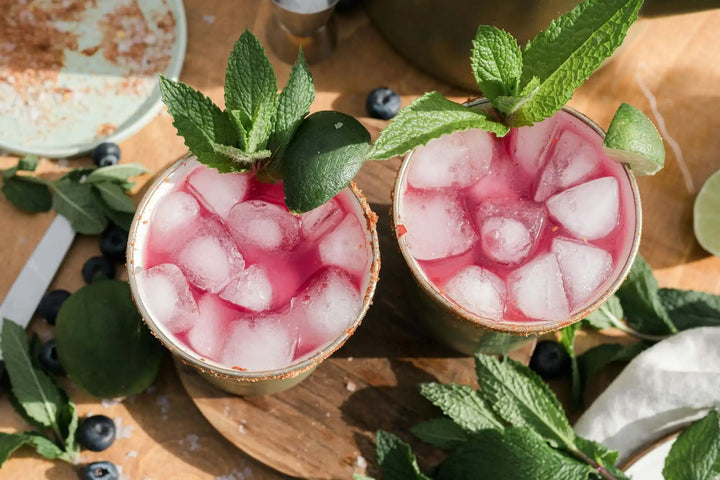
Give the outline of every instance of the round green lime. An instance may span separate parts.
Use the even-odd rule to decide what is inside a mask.
[[[694,233],[697,240],[704,249],[716,256],[720,256],[720,170],[718,170],[707,179],[697,196],[694,205],[693,219]]]
[[[638,109],[628,104],[623,103],[616,112],[608,129],[603,146],[608,156],[619,162],[628,164],[635,175],[652,175],[664,167],[665,153],[663,142],[656,128],[650,119]]]

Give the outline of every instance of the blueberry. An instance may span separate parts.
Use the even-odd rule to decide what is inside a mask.
[[[102,461],[100,462],[94,462],[83,467],[80,472],[82,480],[116,480],[120,477],[116,467],[113,463],[106,461]]]
[[[92,151],[91,155],[94,162],[98,167],[103,167],[115,165],[119,162],[121,155],[120,149],[117,144],[109,142],[99,143]]]
[[[97,452],[102,451],[110,447],[114,441],[116,432],[115,425],[112,419],[104,415],[95,415],[86,418],[78,428],[76,436],[79,443],[83,448]]]
[[[37,313],[51,325],[55,324],[57,315],[61,306],[66,299],[70,296],[70,292],[62,289],[58,289],[49,292],[42,298],[38,306]]]
[[[41,365],[46,369],[56,375],[64,375],[65,372],[59,360],[57,353],[55,341],[51,339],[42,346],[39,353],[39,360]]]
[[[85,282],[89,284],[96,280],[111,279],[115,277],[115,266],[112,260],[104,256],[96,256],[88,259],[82,267],[82,276]]]
[[[559,342],[548,340],[544,340],[537,343],[529,363],[529,367],[545,379],[554,378],[570,372],[571,360],[565,348]]]
[[[401,107],[401,100],[398,94],[392,90],[386,87],[380,87],[371,91],[366,100],[366,109],[371,117],[387,120],[393,118],[399,111]]]
[[[121,262],[125,259],[125,255],[128,238],[128,232],[117,226],[112,224],[101,234],[99,243],[100,249],[103,255],[116,262]]]

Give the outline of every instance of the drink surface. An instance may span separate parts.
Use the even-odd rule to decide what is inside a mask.
[[[568,112],[560,111],[551,118],[533,126],[514,129],[503,139],[478,129],[443,136],[412,152],[399,192],[397,233],[422,273],[438,292],[470,313],[501,322],[553,321],[566,319],[597,301],[621,274],[631,254],[637,219],[632,187],[624,167],[603,154],[601,136],[588,125]]]
[[[348,188],[320,208],[298,216],[291,214],[284,205],[282,184],[261,183],[252,173],[220,174],[193,160],[167,178],[172,185],[155,204],[147,222],[142,270],[137,276],[138,289],[143,302],[155,322],[161,323],[168,332],[203,358],[239,370],[264,371],[282,368],[310,355],[343,334],[352,325],[363,307],[372,253],[364,218],[357,199]]]

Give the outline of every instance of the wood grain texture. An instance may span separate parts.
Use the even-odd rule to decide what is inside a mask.
[[[676,154],[669,147],[666,168],[653,177],[639,179],[645,219],[640,253],[653,265],[661,285],[720,293],[720,259],[704,252],[692,237],[692,202],[701,183],[720,166],[720,92],[720,10],[648,19],[638,21],[621,51],[577,91],[570,104],[606,128],[619,103],[630,102],[656,119],[653,107],[665,122],[665,132],[678,143],[694,187],[687,190]],[[313,382],[327,382],[332,397],[306,405],[314,420],[330,411],[332,421],[356,433],[357,452],[349,449],[341,459],[348,470],[361,454],[367,461],[370,473],[375,471],[372,439],[367,433],[377,427],[400,433],[414,420],[436,415],[435,411],[392,401],[396,396],[416,394],[415,383],[436,378],[473,382],[470,361],[442,348],[424,343],[406,309],[408,301],[395,287],[404,266],[392,243],[381,240],[383,262],[376,300],[358,333],[309,379]],[[108,459],[121,466],[125,480],[259,480],[288,478],[243,453],[208,422],[194,404],[199,400],[222,403],[226,398],[188,396],[169,358],[153,388],[139,395],[117,401],[95,399],[66,383],[82,417],[95,412],[113,417],[122,427],[122,435],[107,452],[82,454],[81,462]],[[404,106],[425,91],[436,90],[460,102],[467,98],[467,93],[440,82],[417,70],[393,51],[360,11],[338,18],[338,48],[329,59],[312,67],[318,94],[312,110],[334,109],[363,118],[366,92],[383,84],[400,92]],[[269,15],[268,1],[185,0],[189,32],[187,56],[181,78],[222,105],[224,69],[232,44],[247,26],[264,42]],[[4,296],[51,220],[52,214],[25,214],[15,209],[0,195],[0,262],[0,298]],[[140,162],[156,173],[186,152],[167,114],[160,114],[139,132],[121,144],[124,162]],[[0,480],[77,480],[74,466],[44,460],[25,449],[2,465]],[[382,238],[389,232],[389,190],[398,162],[366,164],[358,181],[379,216]],[[78,237],[50,287],[74,290],[83,285],[79,269],[88,257],[99,254],[97,237]],[[232,419],[248,421],[248,431],[266,418],[260,407],[289,412],[279,396],[249,402],[247,417],[233,412]],[[0,395],[0,431],[9,432],[30,428],[16,415],[5,395]],[[601,342],[629,342],[628,338],[610,331],[580,336],[579,351]],[[89,159],[72,159],[65,162],[43,161],[39,171],[45,176],[56,176],[70,167],[89,165]],[[620,367],[612,367],[590,386],[589,399],[596,397]],[[291,69],[268,51],[283,86]],[[551,383],[563,402],[567,402],[568,386],[566,379]],[[52,329],[36,318],[31,326],[46,339],[52,337]],[[331,400],[345,405],[351,417],[325,409]],[[12,158],[0,157],[0,169],[15,164]],[[428,450],[420,450],[423,462],[430,463],[433,458]],[[366,124],[379,129],[386,123],[363,119]],[[373,350],[368,350],[363,336],[372,334]],[[298,396],[314,383],[301,384]],[[137,191],[151,178],[141,177]],[[350,380],[356,384],[356,391],[347,390]],[[315,452],[308,450],[306,458],[314,459]]]

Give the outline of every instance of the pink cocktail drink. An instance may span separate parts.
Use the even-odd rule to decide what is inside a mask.
[[[347,188],[323,206],[301,215],[294,215],[285,207],[282,185],[259,182],[253,173],[222,174],[188,158],[164,180],[151,195],[151,205],[146,206],[134,249],[140,253],[132,266],[140,304],[154,325],[178,347],[210,369],[217,368],[242,372],[274,372],[301,363],[329,346],[334,350],[354,330],[368,305],[377,273],[372,225],[368,225],[367,211],[354,190]]]
[[[514,129],[503,139],[481,130],[470,130],[444,136],[414,150],[407,160],[397,185],[394,222],[401,248],[420,283],[441,297],[463,317],[475,320],[485,328],[514,333],[530,333],[552,330],[579,319],[601,303],[619,284],[630,265],[637,248],[639,228],[639,205],[633,178],[624,166],[604,155],[600,130],[578,114],[563,109],[551,118],[533,126]]]

